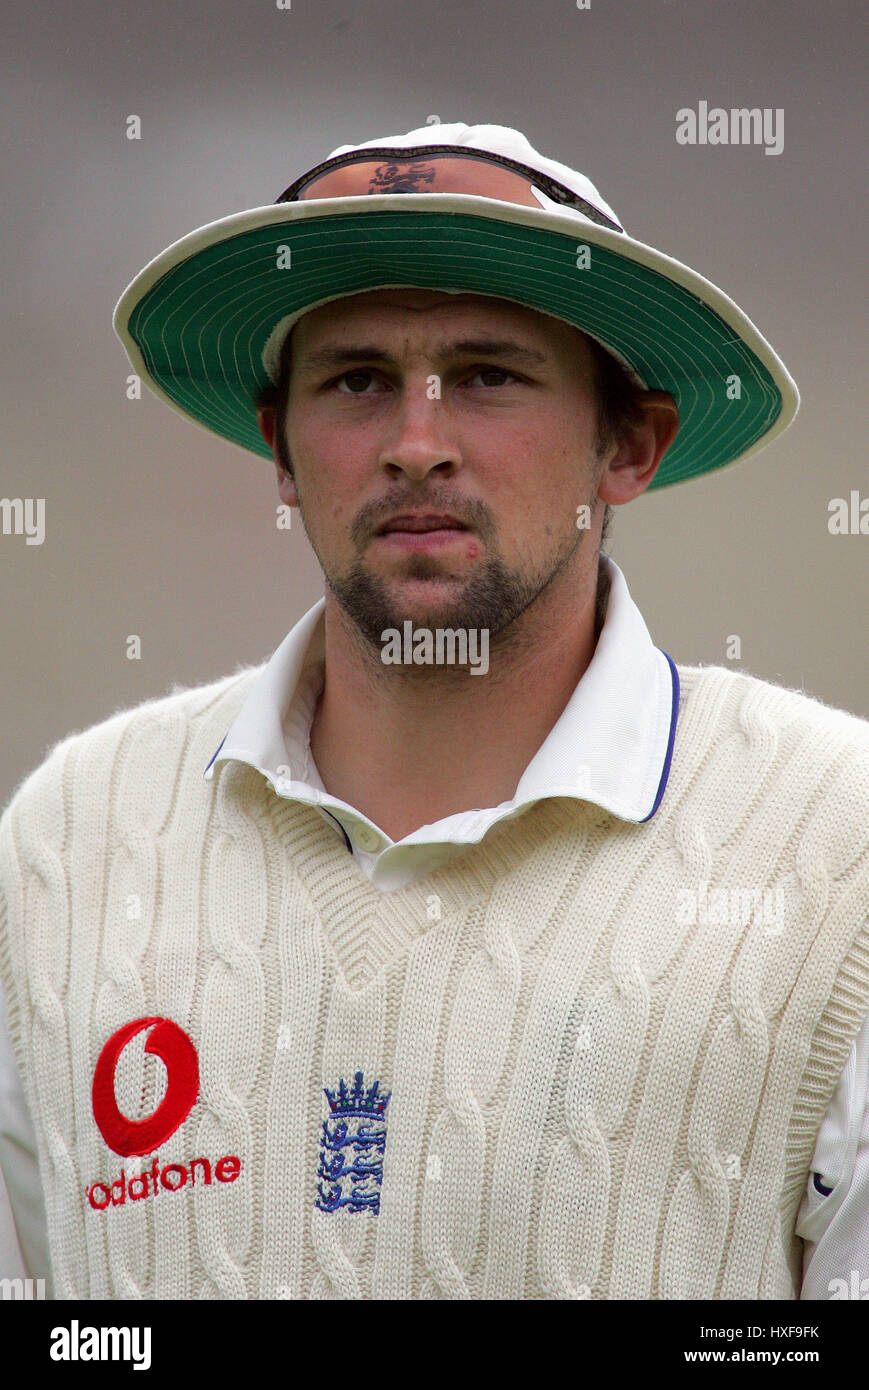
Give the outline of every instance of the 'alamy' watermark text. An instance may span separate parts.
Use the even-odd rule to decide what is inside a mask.
[[[440,629],[414,628],[411,620],[405,620],[402,632],[395,628],[384,630],[381,635],[383,646],[380,657],[384,664],[427,665],[455,665],[470,666],[470,675],[486,674],[489,666],[489,629]]]
[[[698,889],[678,889],[677,921],[679,925],[730,925],[744,927],[750,922],[763,925],[767,935],[777,935],[782,932],[784,923],[784,891],[782,887],[771,889],[739,889],[709,888],[708,882],[701,882]]]
[[[676,113],[676,142],[682,145],[763,145],[765,155],[777,155],[782,152],[784,140],[783,122],[784,114],[783,108],[730,108],[712,107],[704,100],[700,100],[696,112],[691,108],[681,108]]]
[[[26,535],[26,545],[41,545],[45,537],[45,498],[12,498],[2,497],[0,501],[0,523],[3,535]]]

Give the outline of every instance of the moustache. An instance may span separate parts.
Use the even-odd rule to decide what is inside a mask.
[[[423,495],[395,494],[365,504],[354,519],[351,528],[351,538],[358,547],[364,544],[392,516],[405,511],[410,512],[428,511],[434,514],[449,514],[469,529],[478,531],[483,536],[495,530],[491,512],[486,504],[475,498],[455,498],[443,493],[429,492]]]

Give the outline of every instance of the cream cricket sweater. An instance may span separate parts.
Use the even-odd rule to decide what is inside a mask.
[[[254,767],[227,762],[205,783],[201,770],[247,697],[257,670],[147,703],[62,742],[20,788],[0,822],[0,970],[8,999],[10,1032],[37,1136],[57,1298],[797,1298],[801,1244],[792,1232],[820,1124],[869,1003],[869,725],[800,695],[721,668],[680,667],[680,710],[669,783],[652,819],[630,824],[590,803],[563,797],[537,803],[427,878],[386,895],[371,885],[317,809],[281,798]],[[784,905],[774,918],[758,908],[762,899]]]

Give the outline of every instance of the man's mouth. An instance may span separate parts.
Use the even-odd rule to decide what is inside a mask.
[[[438,531],[466,531],[468,528],[456,518],[445,514],[417,513],[407,513],[393,517],[379,527],[376,534],[383,535],[394,533],[422,533]]]

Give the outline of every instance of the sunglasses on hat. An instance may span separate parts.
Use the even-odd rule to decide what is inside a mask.
[[[396,153],[395,146],[355,151],[320,164],[292,183],[276,200],[276,204],[313,199],[373,195],[387,193],[447,193],[483,196],[539,209],[541,204],[532,191],[535,186],[554,202],[579,211],[592,222],[618,232],[624,229],[571,189],[526,165],[502,156],[444,146],[419,146]]]

